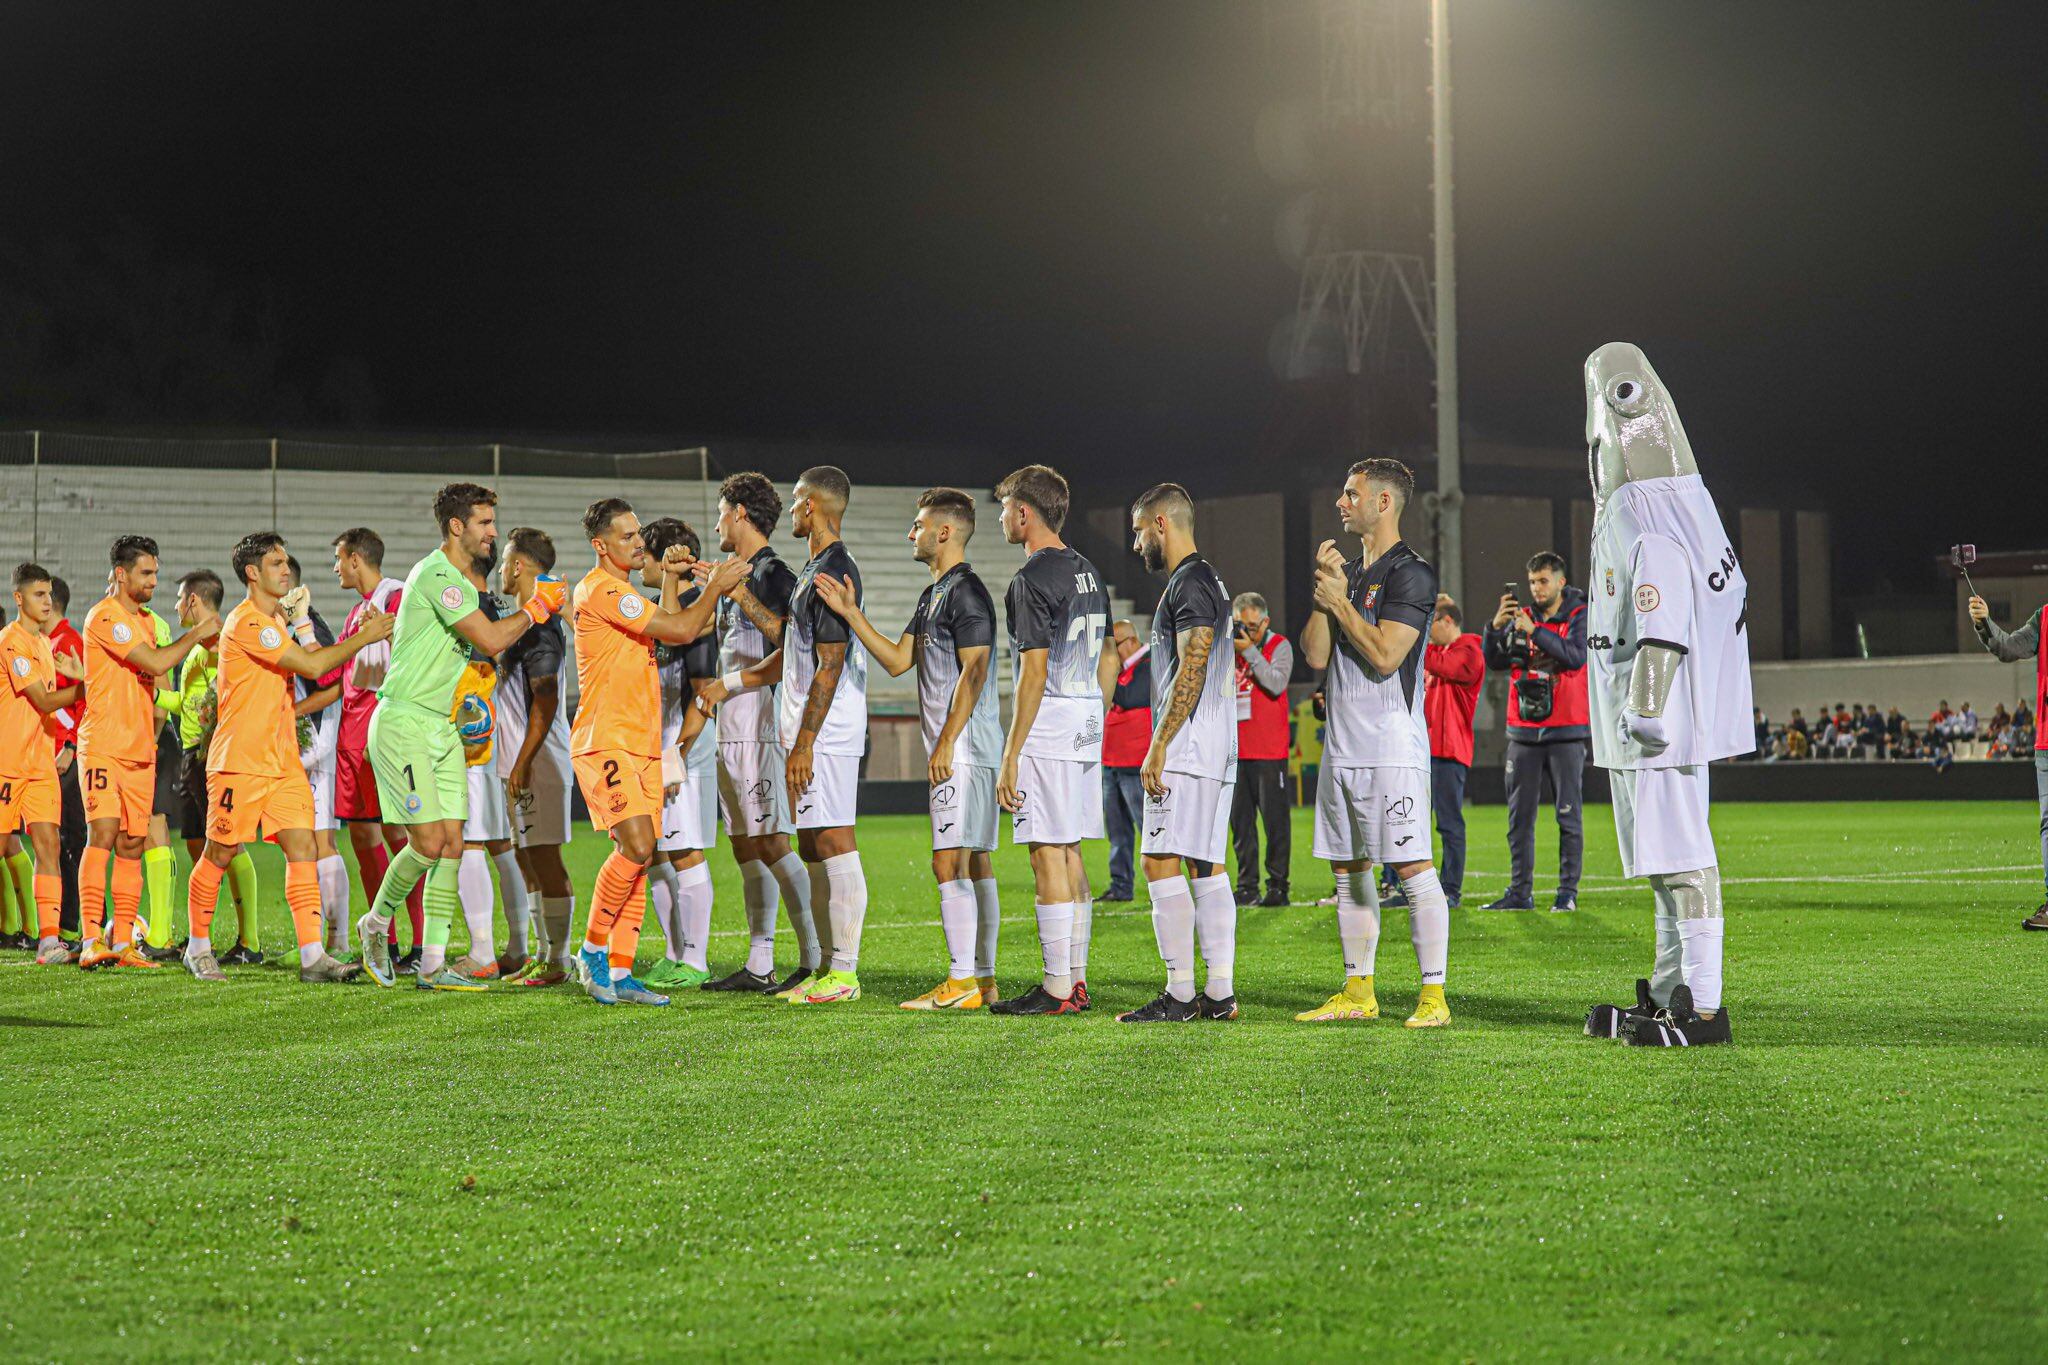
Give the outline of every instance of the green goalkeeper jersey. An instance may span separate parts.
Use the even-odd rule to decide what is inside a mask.
[[[416,709],[445,721],[451,712],[455,689],[471,656],[471,645],[453,628],[455,623],[479,609],[478,593],[473,586],[453,565],[439,548],[416,564],[406,579],[391,642],[391,656],[384,681],[377,693],[380,705],[397,704]]]

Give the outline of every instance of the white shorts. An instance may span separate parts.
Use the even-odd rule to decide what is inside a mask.
[[[498,774],[494,763],[485,763],[468,767],[466,771],[468,810],[463,832],[465,842],[481,843],[512,839],[512,831],[505,784]]]
[[[1104,837],[1102,781],[1100,759],[1087,761],[1056,760],[1024,755],[1018,759],[1017,788],[1021,803],[1012,820],[1013,843],[1067,845]]]
[[[1226,860],[1234,783],[1194,774],[1169,771],[1162,776],[1168,792],[1163,800],[1147,795],[1143,810],[1142,854],[1156,857],[1171,856],[1219,865]]]
[[[814,754],[812,783],[806,791],[792,799],[794,825],[797,830],[848,827],[855,825],[857,789],[860,760],[859,755]]]
[[[1334,862],[1403,863],[1428,860],[1432,855],[1428,822],[1431,810],[1429,771],[1407,767],[1391,766],[1334,768],[1324,765],[1319,771],[1312,856]]]
[[[928,789],[928,806],[932,829],[933,851],[960,849],[979,852],[991,851],[997,847],[999,830],[998,807],[995,797],[996,771],[986,766],[955,765],[950,781]]]
[[[738,838],[794,834],[785,794],[785,756],[779,745],[761,741],[719,741],[718,784],[720,805],[727,834]]]
[[[1610,772],[1611,795],[1624,877],[1643,877],[1689,871],[1717,865],[1717,857],[1709,824],[1708,773],[1706,765]]]
[[[571,774],[564,760],[543,747],[536,755],[529,771],[529,787],[514,807],[513,836],[519,848],[567,845],[571,840]]]
[[[314,818],[312,828],[316,830],[338,830],[340,822],[335,814],[335,803],[337,771],[331,760],[328,764],[308,769],[307,774],[313,797]]]
[[[718,783],[715,767],[711,769],[685,770],[682,781],[664,803],[660,835],[656,849],[663,853],[707,849],[715,846],[718,814]]]

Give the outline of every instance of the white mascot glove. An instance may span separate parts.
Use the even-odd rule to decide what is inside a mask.
[[[1664,752],[1669,746],[1670,740],[1664,718],[1645,716],[1624,710],[1619,718],[1623,741],[1632,741],[1641,748],[1646,756],[1654,757]]]

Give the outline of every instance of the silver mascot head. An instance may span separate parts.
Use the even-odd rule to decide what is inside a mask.
[[[1611,342],[1596,349],[1585,361],[1586,425],[1590,472],[1596,511],[1626,482],[1698,473],[1696,463],[1670,394],[1641,350],[1631,343]]]

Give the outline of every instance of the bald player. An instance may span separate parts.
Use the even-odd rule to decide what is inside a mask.
[[[72,962],[73,953],[60,937],[62,882],[58,871],[61,795],[52,741],[63,729],[55,714],[75,702],[83,689],[77,682],[58,687],[56,663],[46,631],[57,618],[49,572],[37,563],[18,565],[12,578],[16,618],[0,631],[0,667],[5,669],[6,686],[0,689],[0,834],[25,833],[35,852],[33,897],[37,928],[39,965]],[[67,655],[68,671],[82,672],[82,660]]]
[[[216,620],[200,622],[166,646],[155,645],[155,623],[145,609],[154,592],[159,571],[158,544],[147,536],[123,535],[111,543],[111,590],[87,612],[84,632],[85,716],[79,733],[79,770],[88,834],[80,867],[81,967],[153,968],[160,966],[137,950],[131,939],[143,887],[142,858],[154,805],[157,726],[154,710],[157,679],[173,672],[192,649],[213,639],[220,627]],[[109,863],[112,867],[113,925],[105,932]]]
[[[341,667],[364,648],[389,638],[394,619],[372,608],[363,614],[351,638],[318,648],[305,593],[297,593],[289,610],[283,605],[294,579],[283,538],[272,531],[247,535],[235,545],[230,566],[245,588],[245,599],[228,614],[219,632],[216,727],[207,762],[207,840],[188,885],[190,931],[183,962],[196,979],[217,982],[226,979],[211,949],[210,928],[225,870],[246,844],[268,835],[287,858],[286,899],[294,922],[302,983],[337,983],[353,980],[360,968],[337,961],[325,951],[313,793],[298,745],[292,679],[317,680]]]
[[[609,834],[615,846],[598,873],[577,969],[588,994],[600,1004],[668,1005],[669,997],[651,990],[631,974],[643,916],[648,865],[654,854],[663,801],[660,684],[652,644],[687,646],[711,628],[718,595],[741,580],[748,566],[729,559],[711,575],[705,591],[689,606],[673,611],[635,591],[634,576],[645,564],[646,550],[639,522],[629,502],[616,497],[598,500],[587,509],[582,523],[596,557],[593,567],[575,587],[572,598],[580,700],[571,735],[571,762],[595,827]],[[663,597],[669,596],[692,571],[690,553],[678,542],[662,559]]]

